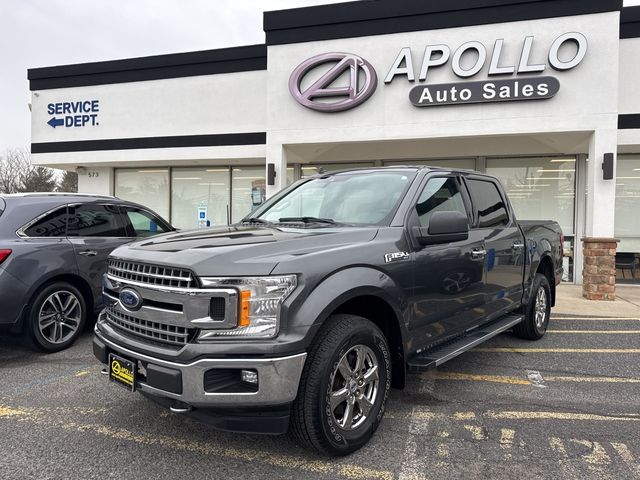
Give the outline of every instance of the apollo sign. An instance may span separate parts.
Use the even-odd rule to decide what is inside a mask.
[[[293,97],[302,105],[313,110],[328,112],[338,112],[353,108],[367,100],[374,92],[377,86],[377,76],[375,70],[371,64],[359,56],[347,53],[327,53],[315,56],[303,62],[292,72],[289,82],[289,90]],[[312,70],[327,63],[333,64],[328,71],[323,74],[303,90],[301,84],[306,75]],[[330,87],[341,76],[346,72],[348,76],[348,86]],[[327,98],[338,100],[328,101],[320,101]]]
[[[390,84],[397,77],[403,77],[410,82],[428,82],[430,72],[437,68],[449,66],[456,77],[467,80],[485,70],[488,77],[512,75],[509,79],[474,81],[438,84],[421,83],[410,90],[409,100],[416,107],[474,103],[487,103],[523,100],[539,100],[551,98],[560,90],[560,80],[551,76],[537,76],[547,70],[547,63],[531,63],[532,52],[540,49],[533,36],[526,36],[521,43],[520,55],[517,64],[507,65],[503,59],[504,39],[496,39],[490,52],[482,42],[469,41],[452,50],[449,46],[442,44],[427,45],[424,50],[419,70],[415,69],[412,52],[409,47],[401,48],[384,79],[384,84]],[[325,112],[335,112],[350,109],[362,103],[375,92],[377,81],[376,72],[371,64],[359,56],[345,53],[327,53],[310,58],[301,64],[292,72],[289,82],[289,89],[294,98],[307,108]],[[569,32],[558,36],[547,49],[548,66],[559,72],[570,70],[578,66],[586,56],[588,45],[586,37],[580,32]],[[303,78],[318,66],[327,63],[334,63],[331,68],[312,82],[305,89],[301,88]],[[335,87],[331,86],[345,71],[349,71],[347,86]],[[574,46],[573,51],[567,51],[570,44]]]

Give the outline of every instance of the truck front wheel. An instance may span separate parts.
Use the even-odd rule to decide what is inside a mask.
[[[290,432],[296,441],[307,447],[327,455],[345,455],[358,449],[367,443],[376,430],[383,416],[391,382],[391,363],[388,343],[379,328],[367,319],[352,315],[338,314],[329,318],[310,350],[301,378],[297,397],[292,408]]]

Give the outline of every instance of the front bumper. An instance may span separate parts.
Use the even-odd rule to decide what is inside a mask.
[[[96,327],[93,343],[94,354],[104,364],[108,363],[108,353],[114,353],[134,361],[143,366],[146,371],[160,372],[160,374],[148,375],[136,383],[136,388],[146,394],[175,401],[190,407],[203,408],[214,408],[271,407],[289,404],[296,398],[299,382],[306,357],[306,353],[276,358],[204,358],[188,363],[178,363],[160,359],[133,351],[106,338]],[[254,370],[258,375],[258,386],[256,391],[246,392],[237,391],[211,392],[205,390],[205,373],[216,369],[222,370],[239,369]]]

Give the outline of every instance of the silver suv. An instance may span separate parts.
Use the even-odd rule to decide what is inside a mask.
[[[143,206],[113,197],[84,194],[27,193],[11,195],[0,195],[0,329],[26,333],[36,347],[46,352],[55,352],[69,347],[82,331],[87,319],[102,308],[102,277],[106,270],[108,256],[113,249],[132,240],[174,230],[168,222]]]

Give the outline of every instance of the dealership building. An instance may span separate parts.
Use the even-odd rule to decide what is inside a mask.
[[[555,219],[565,233],[565,280],[585,285],[585,295],[595,299],[611,297],[614,282],[640,283],[640,120],[640,7],[622,8],[622,0],[450,0],[446,2],[365,0],[353,2],[270,12],[264,14],[266,44],[82,64],[29,69],[28,75],[32,97],[32,153],[35,164],[79,172],[79,191],[115,195],[147,205],[182,229],[237,222],[268,196],[301,178],[320,172],[352,167],[415,164],[479,170],[500,178],[520,219]]]

